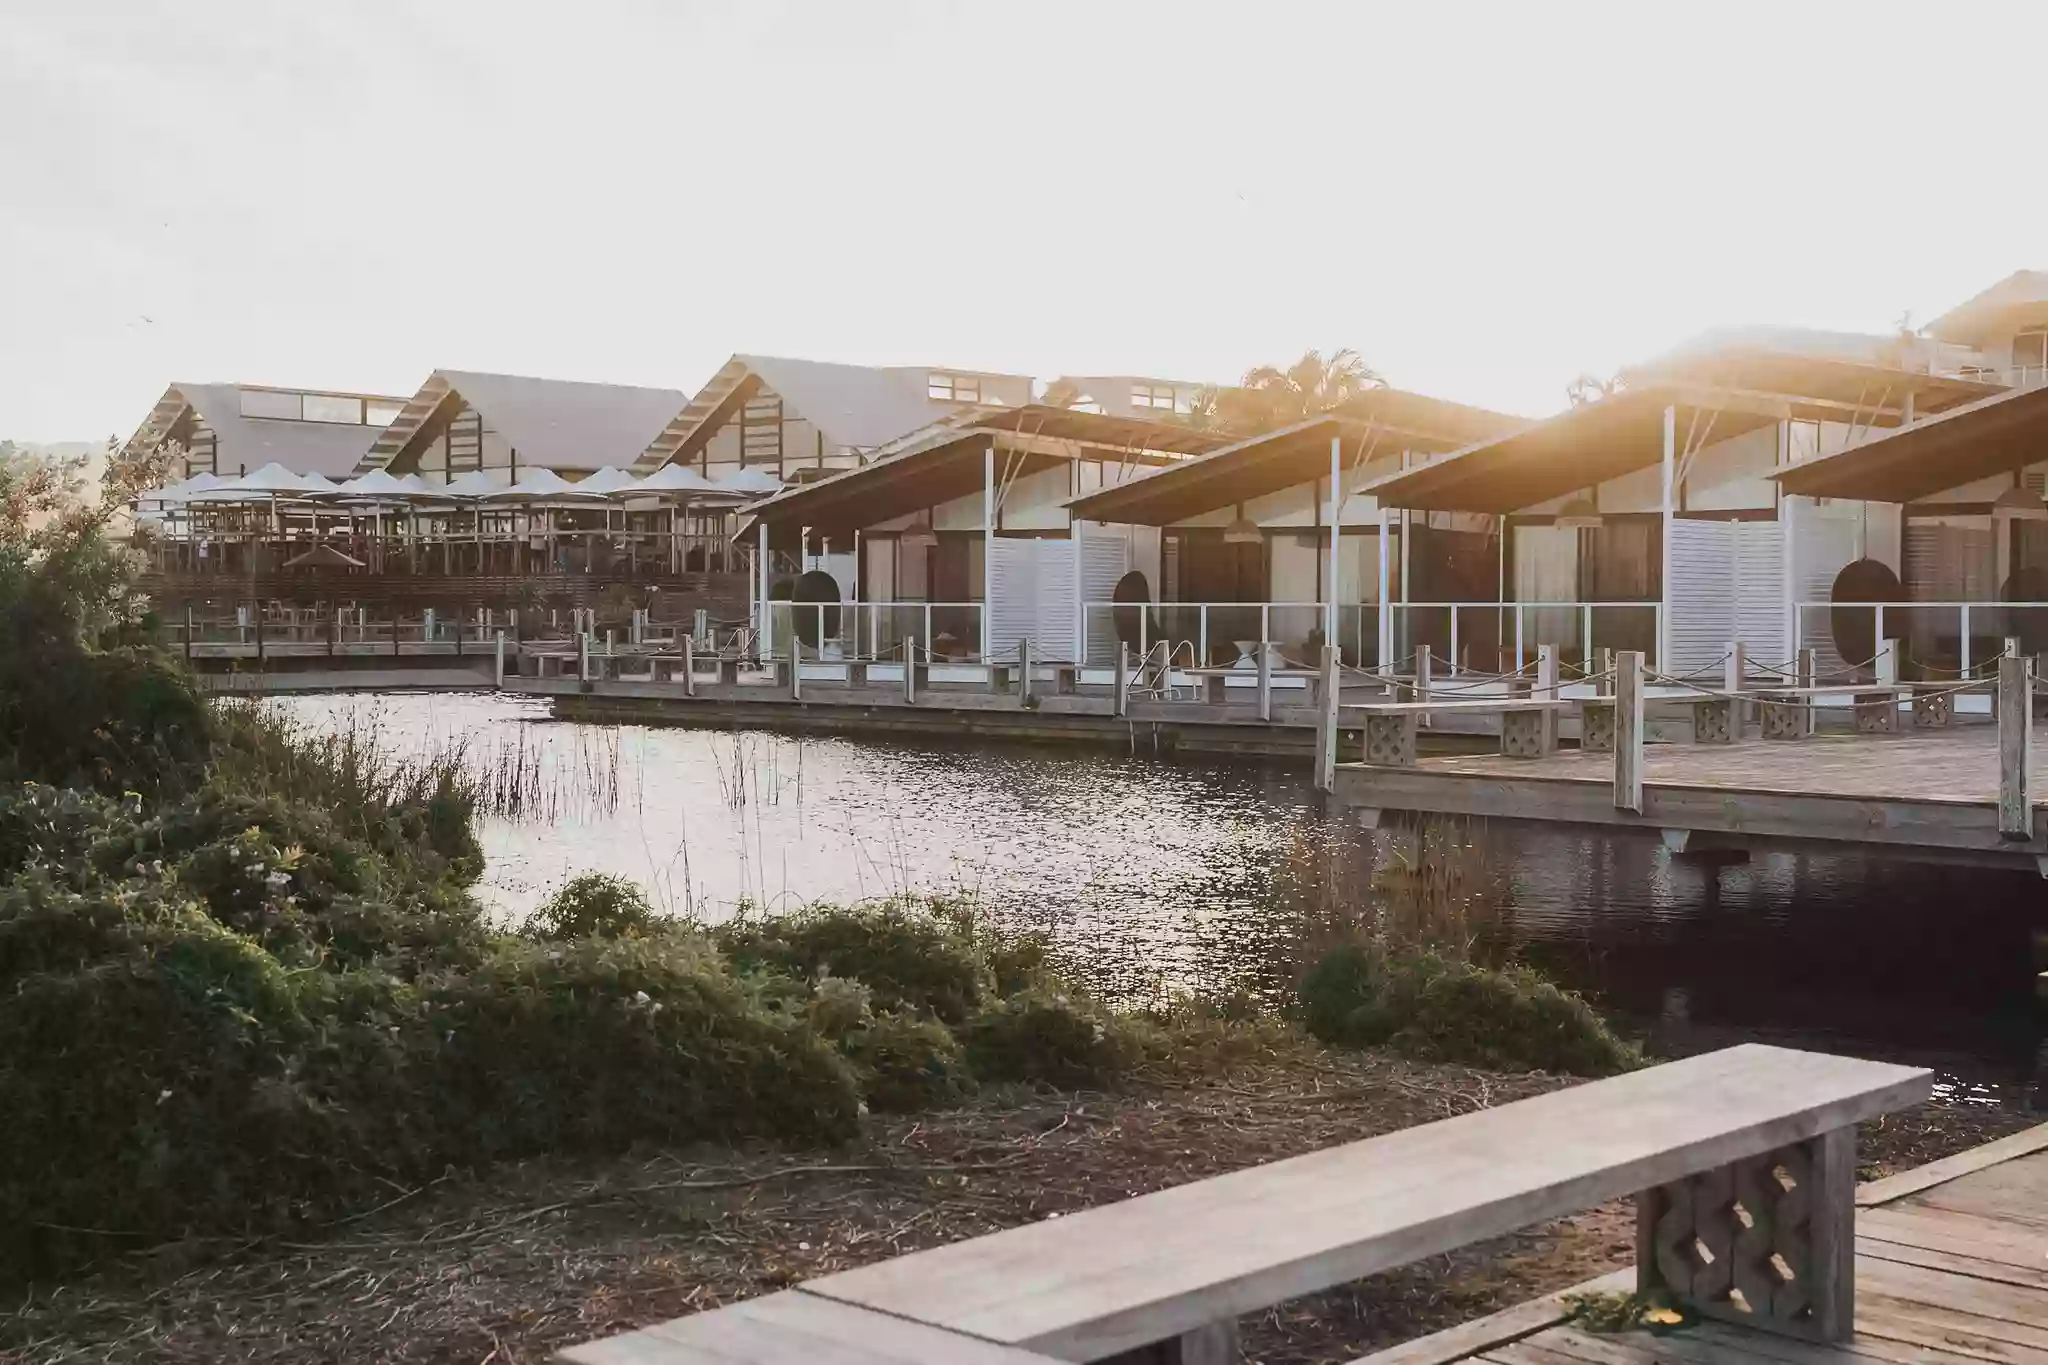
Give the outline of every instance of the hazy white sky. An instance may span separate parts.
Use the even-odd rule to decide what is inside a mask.
[[[731,351],[1033,372],[1133,372],[1225,380],[1254,364],[1348,344],[1400,386],[1534,415],[1559,407],[1574,373],[1610,371],[1712,324],[1775,323],[1881,330],[1908,309],[1921,322],[2015,268],[2045,266],[2048,5],[1478,3],[933,3],[435,0],[0,0],[0,435],[51,441],[131,431],[170,379],[225,379],[410,393],[435,365],[695,389]]]

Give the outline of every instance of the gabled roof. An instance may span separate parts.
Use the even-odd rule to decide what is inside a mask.
[[[1157,465],[1175,461],[1175,453],[1218,438],[1181,427],[1030,405],[1016,409],[981,409],[935,422],[884,446],[872,462],[790,489],[750,506],[736,538],[746,541],[760,522],[769,525],[772,548],[796,546],[804,526],[821,535],[841,537],[972,493],[983,487],[987,471],[984,451],[996,446],[996,477],[1005,484],[1080,457],[1113,458],[1130,464]],[[997,424],[983,424],[975,418],[993,418]]]
[[[178,383],[170,385],[128,443],[138,449],[150,447],[173,435],[187,413],[195,413],[215,435],[218,466],[226,474],[253,470],[274,462],[293,472],[347,477],[381,430],[367,425],[249,417],[242,416],[242,386],[234,383]],[[355,395],[375,399],[380,395]]]
[[[467,404],[517,452],[519,466],[578,471],[630,466],[688,402],[688,395],[676,390],[441,369],[435,371],[361,460],[358,472],[417,463],[418,452]]]
[[[2011,310],[2032,305],[2048,305],[2048,272],[2020,269],[1936,318],[1922,329],[1927,336],[1972,345],[1987,339],[1987,333]]]
[[[1776,471],[1774,476],[1787,494],[1905,503],[2001,473],[2016,473],[2048,455],[2048,387],[2010,390],[1870,438],[1839,451]]]
[[[1094,521],[1163,526],[1304,484],[1329,475],[1331,439],[1341,440],[1340,461],[1347,470],[1378,456],[1451,451],[1479,436],[1507,432],[1523,425],[1523,419],[1400,390],[1381,388],[1364,393],[1343,415],[1327,414],[1224,445],[1196,459],[1165,468],[1071,501],[1067,506],[1074,517]]]
[[[1028,377],[999,375],[950,367],[879,367],[768,356],[736,354],[706,383],[651,444],[635,469],[644,474],[674,460],[687,461],[764,386],[783,400],[786,417],[806,419],[824,434],[828,454],[854,449],[866,452],[960,409],[958,404],[928,397],[927,378],[934,372],[1014,381],[1028,386]]]

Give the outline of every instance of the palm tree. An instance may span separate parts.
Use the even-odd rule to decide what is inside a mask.
[[[1351,410],[1371,391],[1386,387],[1384,378],[1365,364],[1356,351],[1345,347],[1325,358],[1320,351],[1310,350],[1288,367],[1261,366],[1248,371],[1237,386],[1204,388],[1196,393],[1190,412],[1181,419],[1191,426],[1248,435],[1274,430],[1314,416]]]

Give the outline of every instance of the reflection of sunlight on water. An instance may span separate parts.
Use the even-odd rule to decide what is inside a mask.
[[[369,723],[393,749],[422,751],[466,741],[472,762],[531,765],[547,818],[482,822],[489,867],[477,894],[509,922],[521,918],[571,875],[597,869],[638,879],[666,911],[716,921],[744,901],[770,908],[908,892],[966,892],[1017,925],[1047,929],[1104,989],[1144,997],[1167,985],[1284,990],[1321,905],[1349,913],[1365,884],[1336,870],[1389,857],[1401,835],[1360,833],[1327,820],[1297,765],[1155,760],[1077,751],[798,739],[759,732],[555,724],[546,703],[481,694],[282,698],[275,704],[315,725]],[[1483,832],[1505,881],[1509,933],[1531,960],[1686,1049],[1757,1036],[1843,1050],[1970,1059],[1951,1080],[1958,1102],[1972,1101],[1988,1058],[2025,1075],[2033,1049],[2031,932],[2040,884],[2002,874],[1779,853],[1725,863],[1669,857],[1655,842],[1499,827]]]

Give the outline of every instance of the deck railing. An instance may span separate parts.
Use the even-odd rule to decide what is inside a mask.
[[[1806,600],[1795,604],[1793,654],[1803,645],[1812,645],[1821,653],[1823,671],[1875,674],[1885,661],[1884,641],[1901,640],[1904,654],[1895,663],[1932,676],[1968,676],[1994,666],[2008,638],[2034,639],[2048,637],[2048,601],[1984,601],[1841,602]],[[1835,646],[1834,623],[1839,617],[1869,628],[1872,647],[1864,658],[1845,658]]]

